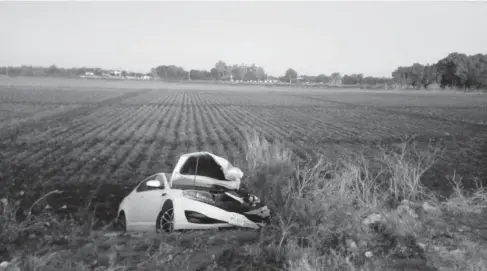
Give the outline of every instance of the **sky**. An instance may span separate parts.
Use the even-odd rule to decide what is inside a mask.
[[[342,74],[361,73],[367,76],[390,76],[394,69],[417,62],[422,64],[435,63],[452,52],[470,54],[487,53],[487,2],[283,2],[135,2],[0,2],[0,66],[13,65],[56,65],[60,67],[98,67],[110,69],[122,69],[138,72],[149,72],[152,67],[173,64],[188,69],[211,69],[219,59],[229,64],[255,64],[263,67],[269,75],[282,76],[287,68],[294,68],[299,74],[314,75],[338,72]]]

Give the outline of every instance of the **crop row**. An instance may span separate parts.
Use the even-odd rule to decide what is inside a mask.
[[[9,130],[16,129],[22,125],[28,123],[37,122],[44,118],[49,118],[60,115],[80,107],[80,105],[74,104],[67,105],[58,105],[51,106],[47,105],[43,106],[37,106],[25,112],[14,113],[14,114],[1,119],[0,122],[0,133],[4,133]]]
[[[7,103],[0,103],[0,122],[7,121],[11,122],[14,118],[15,119],[26,117],[45,110],[50,110],[59,106],[57,105],[37,105],[29,104]]]
[[[336,147],[356,146],[389,137],[396,137],[411,132],[426,135],[441,135],[445,133],[456,135],[472,135],[473,131],[466,128],[456,132],[457,127],[446,122],[425,118],[413,118],[400,112],[387,114],[380,110],[359,105],[353,105],[303,97],[297,103],[309,101],[310,106],[275,106],[290,103],[285,94],[277,95],[273,102],[272,97],[260,94],[245,95],[230,93],[216,93],[192,91],[150,91],[96,106],[91,109],[83,106],[82,111],[74,111],[64,117],[46,115],[37,125],[43,129],[23,129],[14,139],[0,147],[3,169],[11,171],[12,178],[41,183],[49,181],[60,182],[130,182],[157,171],[168,171],[172,169],[179,155],[188,152],[206,150],[228,158],[238,164],[245,151],[244,140],[245,132],[255,130],[271,141],[278,137],[300,157],[305,160],[316,158],[318,153],[328,154]],[[139,103],[150,96],[154,103]]]
[[[305,96],[315,99],[348,103],[379,107],[404,107],[413,106],[429,108],[436,107],[454,108],[461,107],[486,107],[487,103],[487,96],[483,95],[445,92],[375,92],[377,93],[366,91],[357,92],[351,91],[343,91],[337,90],[335,91],[326,91],[319,93],[305,93]],[[296,92],[295,92],[291,95],[303,96]]]
[[[64,90],[60,88],[58,89],[38,89],[34,87],[28,88],[21,88],[17,87],[7,88],[0,88],[0,103],[14,103],[38,105],[55,104],[79,104],[94,103],[119,96],[124,93],[120,91],[102,90]]]
[[[284,94],[276,95],[272,93],[254,93],[234,92],[224,93],[226,92],[189,91],[177,92],[173,90],[155,90],[139,95],[133,99],[124,100],[121,104],[138,106],[143,104],[154,105],[166,105],[189,106],[194,106],[194,107],[211,105],[224,106],[230,105],[256,107],[274,106],[295,107],[304,107],[323,106],[324,102],[321,101],[291,96]],[[171,95],[174,93],[182,94],[176,98]]]
[[[128,181],[140,178],[155,171],[172,169],[179,155],[186,152],[205,150],[224,156],[232,160],[242,157],[244,151],[243,138],[246,130],[255,129],[270,139],[287,136],[286,132],[276,124],[257,117],[243,107],[206,105],[199,95],[192,93],[174,93],[164,98],[183,104],[189,100],[203,105],[199,107],[168,105],[145,105],[128,107],[124,106],[108,105],[95,110],[88,114],[60,123],[56,127],[43,131],[30,131],[19,134],[13,144],[2,146],[2,155],[9,158],[9,164],[21,168],[16,174],[25,180],[34,183],[57,182],[69,182]],[[303,157],[310,156],[310,150],[304,150],[293,143],[288,143]]]

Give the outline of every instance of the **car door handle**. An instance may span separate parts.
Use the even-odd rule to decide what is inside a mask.
[[[166,194],[164,191],[161,195],[161,196],[165,196]]]

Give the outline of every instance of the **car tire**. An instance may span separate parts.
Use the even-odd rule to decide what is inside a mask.
[[[163,206],[157,218],[156,223],[156,231],[159,232],[164,232],[169,233],[174,231],[174,212],[173,205],[171,201],[166,201],[166,202]]]
[[[118,216],[114,224],[116,230],[120,230],[124,232],[126,232],[127,228],[126,219],[125,213],[122,211]]]

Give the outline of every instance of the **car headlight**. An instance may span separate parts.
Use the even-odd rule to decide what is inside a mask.
[[[187,198],[203,202],[209,204],[215,204],[214,199],[213,201],[212,195],[208,192],[204,191],[188,190],[184,190],[183,192],[183,196]]]

